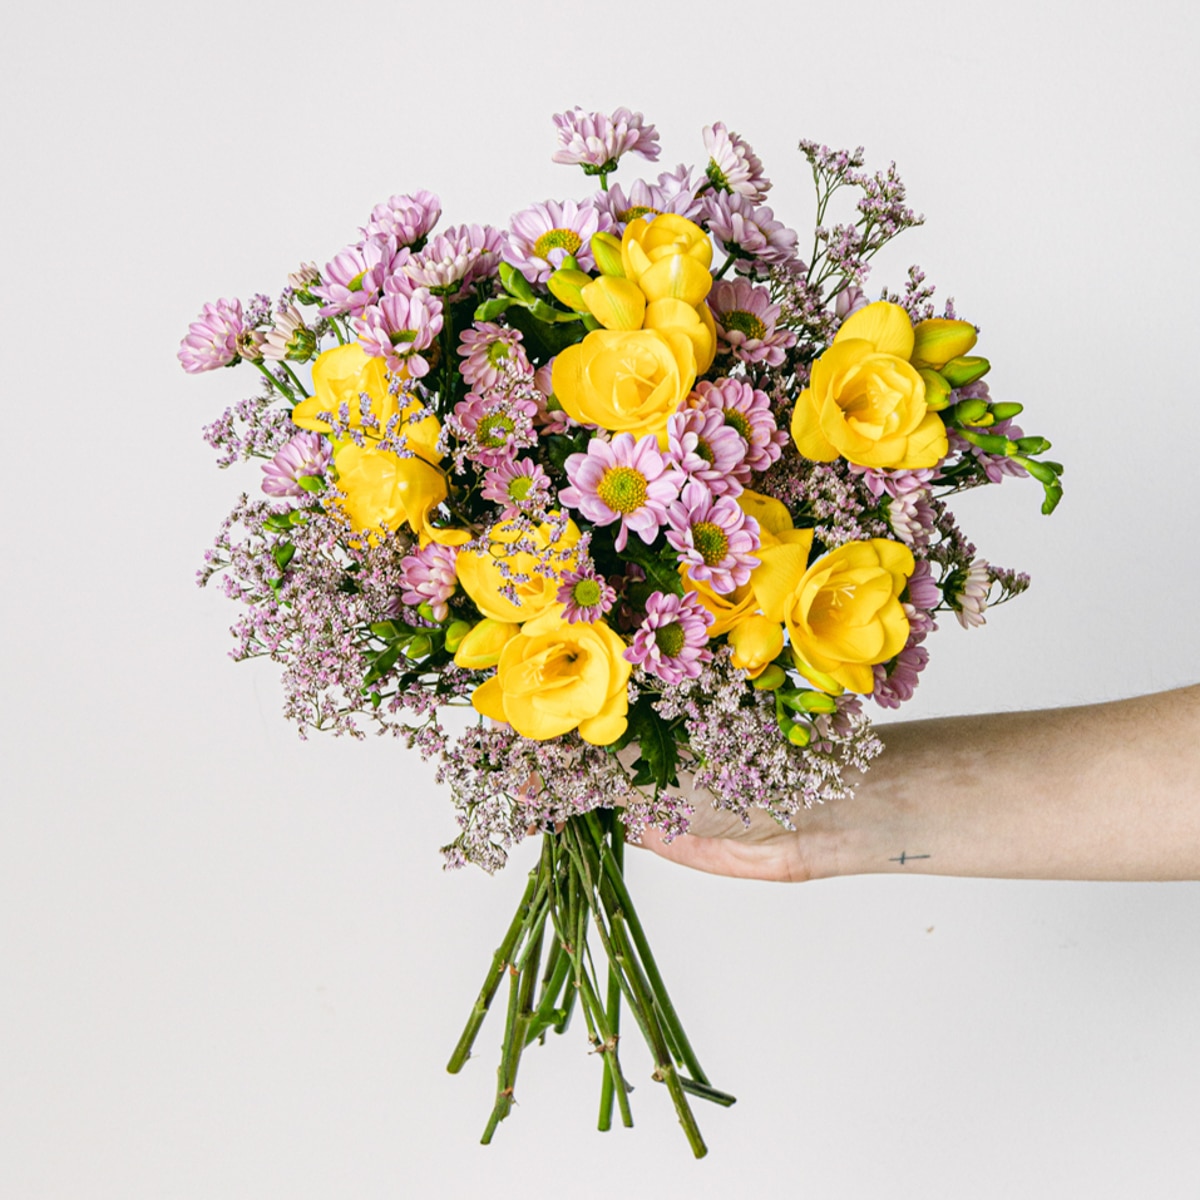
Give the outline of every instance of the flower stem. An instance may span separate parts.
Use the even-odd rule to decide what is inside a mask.
[[[608,965],[606,1007],[607,1022],[613,1038],[619,1040],[621,989],[617,966],[610,961]],[[606,1072],[602,1081],[599,1122],[599,1130],[606,1131],[611,1128],[612,1110],[614,1095],[614,1081],[612,1073]],[[624,848],[624,824],[613,816],[609,823],[612,854],[619,870],[623,868]],[[625,1124],[632,1125],[631,1117]]]
[[[290,402],[295,404],[295,398],[291,391],[274,376],[264,362],[257,360],[254,365],[282,396]]]

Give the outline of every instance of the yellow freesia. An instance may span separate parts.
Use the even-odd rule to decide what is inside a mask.
[[[942,318],[932,318],[919,322],[914,329],[914,344],[911,356],[912,365],[918,368],[929,368],[939,370],[952,359],[968,354],[977,342],[977,333],[974,326],[964,321]]]
[[[543,741],[577,729],[584,740],[597,745],[610,745],[624,733],[627,725],[627,686],[633,665],[625,658],[626,643],[604,623],[567,622],[559,605],[524,624],[519,633],[506,642],[500,654],[496,674],[473,691],[472,704],[482,715],[510,724],[521,736]]]
[[[784,626],[778,621],[756,614],[743,619],[728,632],[728,641],[733,650],[732,665],[746,672],[751,679],[757,679],[784,648]]]
[[[463,637],[454,655],[454,664],[465,669],[481,670],[497,665],[503,646],[520,631],[520,627],[515,624],[485,618],[479,622]]]
[[[691,278],[693,291],[703,286],[698,298],[689,302],[695,304],[703,300],[712,284],[710,273],[713,249],[709,235],[697,224],[676,214],[664,213],[650,219],[640,217],[628,223],[621,240],[621,258],[624,275],[635,282],[641,282],[643,276],[658,264],[683,257],[691,260],[708,276],[707,285],[685,265],[668,266],[653,277],[650,287],[642,287],[651,300],[667,296],[683,297],[670,289],[680,286],[685,272]]]
[[[634,330],[641,329],[646,312],[646,297],[638,285],[624,278],[602,275],[581,288],[581,299],[591,313],[607,330]]]

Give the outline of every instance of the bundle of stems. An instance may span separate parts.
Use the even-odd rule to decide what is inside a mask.
[[[495,1102],[481,1140],[486,1145],[512,1109],[518,1070],[524,1050],[536,1040],[543,1044],[548,1031],[565,1032],[577,1005],[582,1012],[589,1039],[603,1066],[598,1127],[602,1132],[611,1129],[614,1104],[625,1127],[633,1126],[629,1095],[632,1090],[623,1071],[619,1050],[622,1001],[627,1004],[650,1050],[655,1065],[652,1078],[666,1086],[695,1157],[708,1152],[688,1100],[689,1094],[728,1107],[736,1098],[712,1086],[699,1063],[668,994],[624,880],[624,824],[614,810],[598,810],[569,819],[559,831],[544,833],[540,861],[531,872],[522,900],[499,948],[447,1068],[453,1074],[462,1068],[506,972],[510,980]],[[589,938],[594,934],[608,971],[603,990]]]

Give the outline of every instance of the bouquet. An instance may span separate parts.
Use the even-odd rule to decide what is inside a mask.
[[[464,1066],[489,1007],[508,981],[498,1083],[484,1142],[510,1112],[523,1050],[580,1017],[601,1067],[600,1129],[632,1121],[622,1030],[633,1017],[697,1157],[705,1152],[691,1101],[734,1102],[703,1071],[668,992],[623,876],[623,843],[653,825],[669,838],[685,832],[692,809],[680,779],[742,817],[761,807],[786,827],[800,807],[849,799],[848,767],[863,771],[881,748],[863,700],[893,709],[911,696],[929,656],[925,640],[946,612],[967,628],[1028,586],[1028,577],[987,563],[956,525],[947,500],[961,490],[1029,474],[1043,485],[1048,513],[1061,497],[1061,465],[1042,458],[1050,443],[1016,426],[1020,403],[992,400],[976,330],[911,267],[902,289],[870,302],[863,288],[873,256],[896,235],[919,223],[895,169],[868,173],[862,155],[801,141],[816,187],[816,222],[807,254],[768,204],[763,165],[745,140],[719,122],[702,130],[705,161],[622,186],[610,179],[627,154],[658,160],[658,133],[639,113],[575,111],[555,116],[558,162],[583,167],[591,194],[531,204],[505,226],[442,226],[438,196],[420,190],[378,203],[352,242],[321,266],[302,264],[278,295],[207,303],[178,350],[188,373],[246,364],[262,375],[260,389],[205,429],[222,465],[262,458],[261,495],[239,499],[199,572],[240,603],[234,658],[269,657],[283,667],[286,715],[300,727],[360,737],[372,726],[437,759],[459,822],[445,861],[496,870],[514,842],[541,833],[541,856],[491,964],[448,1069]]]

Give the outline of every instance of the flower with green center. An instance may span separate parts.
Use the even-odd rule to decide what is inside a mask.
[[[647,480],[641,472],[632,467],[618,466],[606,470],[596,488],[598,497],[612,511],[623,516],[636,512],[645,503],[648,493]]]
[[[539,257],[549,260],[551,250],[564,250],[566,255],[574,256],[582,244],[581,239],[577,233],[570,229],[556,228],[548,231],[539,237],[534,245],[534,253]]]
[[[706,648],[713,616],[700,602],[695,594],[680,596],[654,591],[646,601],[646,617],[635,633],[625,657],[631,662],[670,685],[675,685],[687,678],[696,679],[699,675],[703,664],[711,659],[711,652]]]
[[[655,642],[661,653],[667,657],[677,657],[686,643],[686,635],[682,626],[678,621],[657,628],[654,632]]]
[[[580,567],[563,574],[556,598],[564,605],[563,617],[570,623],[599,621],[612,607],[616,600],[616,591],[590,562]]]
[[[666,539],[679,554],[681,566],[686,566],[691,579],[707,583],[715,593],[726,594],[747,583],[759,560],[754,554],[760,544],[758,521],[746,514],[733,497],[728,495],[714,497],[708,488],[697,480],[691,480],[683,488],[679,498],[668,507]]]
[[[545,283],[554,271],[563,266],[565,258],[575,258],[578,270],[588,272],[595,266],[590,244],[593,234],[611,231],[613,223],[608,213],[599,211],[589,200],[578,204],[570,200],[561,202],[548,200],[513,216],[503,252],[504,258],[531,282]]]
[[[481,496],[502,506],[504,519],[511,519],[522,513],[544,512],[550,502],[550,479],[540,465],[530,458],[522,458],[514,461],[506,459],[485,473]]]

